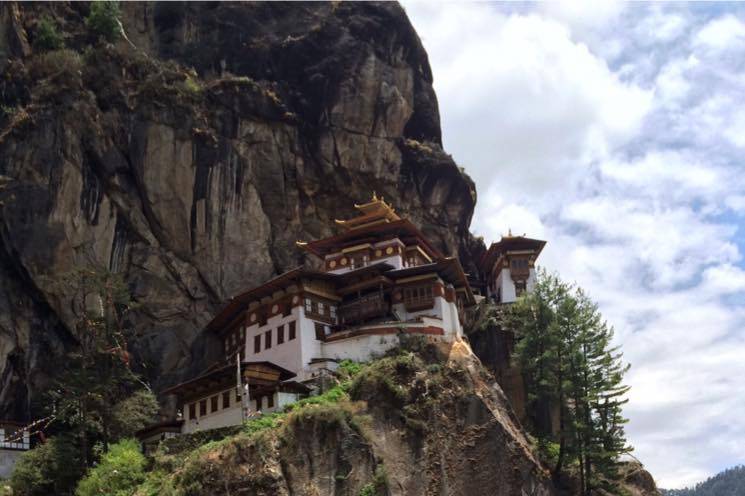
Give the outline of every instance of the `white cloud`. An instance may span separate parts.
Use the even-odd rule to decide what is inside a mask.
[[[694,44],[715,50],[731,50],[741,48],[745,42],[745,24],[733,15],[729,14],[716,19],[709,22],[699,31],[694,40]]]
[[[587,0],[581,1],[562,0],[542,3],[539,7],[547,16],[555,19],[575,29],[596,29],[605,27],[609,24],[617,20],[626,7],[626,3],[619,1],[603,1],[599,2]]]
[[[587,163],[623,143],[636,132],[650,104],[651,93],[623,82],[583,45],[572,41],[568,30],[556,21],[533,15],[503,15],[494,11],[490,4],[438,4],[438,10],[432,10],[431,5],[415,3],[406,6],[411,16],[423,16],[432,20],[417,25],[435,68],[435,87],[439,95],[443,116],[443,137],[446,148],[459,150],[458,158],[485,190],[497,180],[506,199],[515,200],[526,194],[539,195],[561,183],[571,182],[577,172],[576,163]],[[455,26],[469,26],[465,31]],[[486,153],[490,160],[480,160]]]
[[[637,453],[663,487],[681,487],[745,460],[745,423],[738,414],[745,409],[745,360],[745,310],[734,303],[745,294],[745,267],[740,247],[745,245],[745,177],[741,153],[745,142],[745,61],[740,61],[745,44],[745,26],[732,5],[722,6],[715,17],[684,4],[604,4],[597,11],[578,4],[411,3],[405,6],[430,55],[441,112],[445,147],[477,182],[479,201],[471,229],[491,241],[510,229],[549,241],[539,263],[586,288],[615,328],[631,366],[628,433]]]

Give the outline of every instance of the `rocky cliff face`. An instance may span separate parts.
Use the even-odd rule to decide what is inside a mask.
[[[444,252],[469,260],[481,248],[467,232],[476,199],[474,185],[441,148],[438,110],[425,50],[398,4],[336,3],[123,3],[122,23],[129,39],[114,46],[94,43],[83,21],[89,7],[86,3],[0,4],[0,53],[2,114],[0,128],[0,417],[28,418],[58,359],[75,341],[75,311],[69,299],[74,288],[59,283],[72,267],[104,267],[122,274],[139,305],[130,322],[140,336],[133,345],[157,389],[204,365],[210,346],[198,333],[210,316],[233,295],[303,262],[294,241],[331,235],[334,218],[352,214],[352,205],[368,198],[375,189],[424,230]],[[43,54],[35,48],[41,16],[49,16],[59,25],[69,49]]]
[[[465,345],[459,342],[451,348],[445,346],[420,348],[416,353],[407,351],[375,361],[357,373],[342,400],[297,407],[292,413],[280,415],[275,425],[260,432],[243,433],[199,450],[185,449],[180,456],[174,448],[189,441],[182,437],[169,442],[156,457],[151,480],[136,494],[183,494],[318,495],[437,495],[550,496],[555,494],[546,471],[534,457],[527,441],[498,387]]]

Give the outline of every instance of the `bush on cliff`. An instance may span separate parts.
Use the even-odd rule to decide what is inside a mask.
[[[82,475],[78,446],[76,445],[72,436],[61,434],[50,439],[46,442],[24,453],[16,465],[10,479],[10,484],[14,496],[45,496],[53,494],[59,495],[70,494],[74,488],[76,483]]]
[[[114,42],[121,36],[121,26],[119,20],[120,11],[118,2],[99,0],[91,3],[90,13],[85,20],[87,26],[92,34],[109,42]]]
[[[64,44],[62,35],[58,31],[56,23],[51,18],[44,16],[40,21],[36,33],[34,43],[34,47],[42,51],[58,50],[62,48]]]
[[[140,451],[138,443],[132,439],[126,439],[111,446],[109,451],[103,456],[99,464],[90,470],[86,476],[79,483],[76,492],[76,496],[95,496],[104,494],[114,496],[130,496],[145,479],[146,459]]]

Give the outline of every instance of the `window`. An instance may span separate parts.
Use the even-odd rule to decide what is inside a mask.
[[[407,310],[413,310],[431,308],[434,303],[433,290],[431,284],[426,286],[414,287],[404,289],[404,298]]]
[[[315,323],[315,333],[316,339],[321,340],[325,339],[325,332],[324,325],[320,323]]]
[[[259,353],[261,350],[261,335],[256,335],[254,338],[254,353]]]
[[[201,400],[199,404],[200,417],[206,415],[207,413],[207,400],[205,399],[206,400]]]
[[[320,315],[324,315],[325,313],[325,309],[326,305],[323,303],[319,303],[318,306],[318,314]]]
[[[313,309],[312,308],[312,303],[310,299],[311,298],[305,298],[305,312],[308,313],[312,313]]]
[[[267,408],[273,408],[274,406],[274,398],[273,394],[268,396],[267,397]]]
[[[515,284],[516,296],[521,296],[526,290],[526,281],[515,281]]]
[[[189,404],[189,419],[195,419],[196,417],[196,403],[193,403]]]
[[[295,321],[291,321],[288,325],[288,340],[294,340],[296,337],[296,323]]]
[[[271,329],[265,332],[265,350],[268,349],[272,348],[272,331]]]
[[[277,343],[278,345],[284,343],[284,325],[280,325],[277,329]]]
[[[219,407],[218,400],[218,396],[214,396],[210,398],[210,403],[211,413],[218,411]]]
[[[222,409],[226,409],[230,407],[230,391],[227,391],[222,393]]]
[[[529,263],[528,259],[512,259],[510,262],[510,266],[512,270],[520,272],[527,272],[529,269]]]
[[[334,305],[330,305],[329,310],[330,316],[333,322],[336,322],[337,312],[337,307]]]

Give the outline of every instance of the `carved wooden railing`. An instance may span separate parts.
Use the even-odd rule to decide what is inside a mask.
[[[377,317],[386,316],[389,312],[389,305],[383,296],[377,293],[374,293],[345,304],[339,307],[339,311],[340,323],[346,325],[360,323]]]

